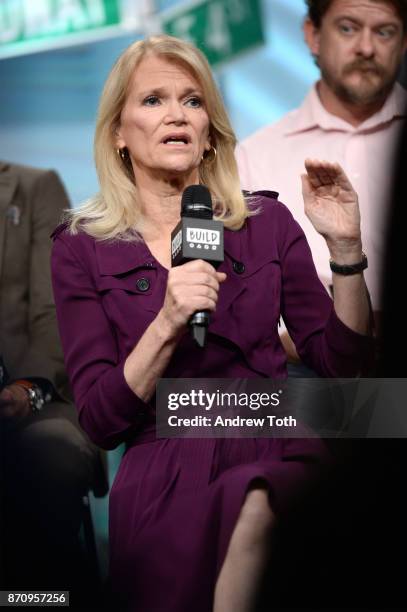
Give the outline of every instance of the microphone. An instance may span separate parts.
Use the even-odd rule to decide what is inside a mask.
[[[216,268],[224,259],[223,224],[219,221],[213,220],[213,213],[211,196],[209,190],[204,185],[191,185],[184,190],[181,203],[181,220],[171,234],[171,258],[172,266],[180,265],[195,259],[201,259],[207,261]],[[193,339],[201,347],[205,347],[208,326],[210,321],[210,315],[208,311],[197,311],[191,318],[189,322]]]

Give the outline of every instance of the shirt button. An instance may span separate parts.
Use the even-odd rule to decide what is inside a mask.
[[[143,292],[147,291],[150,287],[150,283],[148,279],[143,277],[143,278],[138,279],[136,282],[137,288],[142,292]]]
[[[233,269],[237,274],[241,274],[244,273],[245,269],[245,265],[241,262],[235,261],[233,263]]]

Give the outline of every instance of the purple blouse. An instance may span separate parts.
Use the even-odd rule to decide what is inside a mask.
[[[225,260],[218,269],[227,273],[227,278],[220,288],[217,310],[212,316],[206,349],[195,347],[188,333],[182,338],[163,377],[197,378],[202,377],[286,377],[286,356],[278,335],[278,324],[281,315],[304,363],[324,377],[352,377],[360,374],[372,354],[373,340],[351,330],[338,319],[331,300],[318,278],[304,233],[285,206],[263,192],[259,198],[260,212],[249,218],[240,231],[225,230]],[[54,291],[61,339],[82,427],[96,444],[107,449],[113,448],[141,429],[143,415],[151,411],[151,407],[138,398],[126,383],[123,372],[125,360],[163,304],[168,271],[155,260],[144,242],[98,241],[83,232],[73,236],[61,225],[53,234],[52,270]]]

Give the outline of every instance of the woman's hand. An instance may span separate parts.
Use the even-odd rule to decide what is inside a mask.
[[[157,380],[163,375],[177,346],[179,339],[186,330],[188,322],[194,312],[204,310],[214,311],[217,303],[220,284],[226,279],[226,274],[218,272],[208,263],[202,260],[195,260],[169,270],[166,292],[163,305],[157,316],[146,330],[133,350],[127,358],[124,367],[124,376],[131,389],[145,402],[149,401],[155,392]]]
[[[306,214],[315,228],[325,239],[333,259],[339,263],[354,263],[361,259],[361,246],[360,215],[357,195],[340,165],[316,160],[306,159],[305,164],[307,174],[302,175],[302,186]]]
[[[170,336],[175,337],[184,331],[191,316],[197,311],[207,310],[214,311],[217,303],[220,284],[226,279],[226,274],[215,270],[213,266],[202,260],[195,260],[173,268],[169,272],[166,293],[163,306],[160,312],[160,323],[166,327]]]

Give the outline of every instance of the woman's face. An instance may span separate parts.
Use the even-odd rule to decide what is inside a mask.
[[[127,147],[131,157],[136,183],[145,175],[168,178],[181,176],[189,182],[198,182],[198,168],[205,150],[210,150],[209,133],[209,118],[204,104],[202,87],[183,65],[152,55],[144,58],[135,70],[127,99],[121,114],[121,122],[118,131],[117,147]]]

